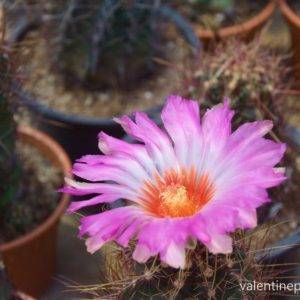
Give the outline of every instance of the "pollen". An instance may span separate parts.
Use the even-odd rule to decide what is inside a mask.
[[[165,190],[160,193],[160,197],[161,201],[160,205],[160,209],[165,216],[181,216],[182,214],[187,215],[192,215],[195,211],[196,207],[192,201],[190,201],[186,187],[185,187],[181,185],[169,185]]]
[[[162,198],[162,202],[166,204],[167,205],[177,205],[179,206],[187,202],[188,201],[188,197],[186,188],[184,186],[178,185],[170,185],[164,191],[160,193],[160,197]]]
[[[169,217],[173,218],[178,217],[184,217],[191,216],[197,213],[206,203],[210,201],[214,193],[214,187],[206,174],[201,176],[197,175],[195,171],[192,169],[188,172],[181,170],[180,172],[172,170],[164,174],[164,176],[156,176],[156,182],[152,183],[146,182],[144,190],[144,199],[147,204],[145,208],[148,211],[158,217]]]

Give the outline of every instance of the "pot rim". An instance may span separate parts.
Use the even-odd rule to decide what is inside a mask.
[[[15,83],[13,88],[17,95],[19,105],[23,105],[24,107],[28,108],[43,118],[56,122],[65,124],[67,125],[60,125],[63,126],[70,125],[80,127],[103,127],[107,126],[112,127],[119,127],[119,125],[113,120],[113,116],[111,117],[100,118],[83,116],[79,115],[72,114],[68,114],[52,108],[48,107],[39,101],[37,100],[33,100],[33,98],[37,98],[27,91],[24,91],[21,86]],[[153,114],[157,112],[161,107],[161,105],[157,105],[145,111],[148,114]]]
[[[66,153],[63,149],[56,141],[46,134],[36,129],[30,127],[26,125],[22,125],[18,127],[18,138],[22,140],[27,143],[34,145],[44,156],[47,156],[52,160],[53,164],[57,164],[60,168],[64,176],[71,178],[71,163],[69,158]],[[58,221],[61,215],[63,215],[68,205],[70,196],[66,194],[62,194],[59,203],[56,208],[52,213],[46,220],[31,231],[11,241],[4,243],[0,244],[0,253],[5,252],[22,245],[28,243],[32,240],[46,231]],[[49,149],[47,150],[50,151],[49,155],[45,154],[45,149]]]
[[[218,37],[223,38],[227,38],[232,36],[239,35],[250,32],[261,25],[266,22],[273,13],[277,5],[276,0],[270,0],[262,10],[248,20],[239,24],[224,27],[219,29],[220,30],[214,31],[209,29],[205,29],[199,25],[195,25],[195,29],[196,33],[200,39],[213,39]]]
[[[297,27],[299,27],[300,29],[300,16],[297,15],[288,4],[286,0],[279,0],[279,5],[281,12],[285,18]]]

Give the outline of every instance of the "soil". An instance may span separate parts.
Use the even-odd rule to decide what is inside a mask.
[[[56,191],[62,185],[63,179],[60,169],[56,167],[35,148],[30,145],[19,142],[17,144],[17,154],[22,167],[22,177],[19,192],[20,196],[9,205],[6,209],[3,217],[0,221],[0,244],[4,242],[10,241],[31,231],[48,218],[55,209],[61,195]]]
[[[167,57],[161,65],[159,72],[148,78],[137,83],[136,88],[129,91],[117,89],[110,89],[93,91],[85,89],[77,85],[73,85],[71,89],[66,89],[62,79],[54,72],[52,72],[48,56],[49,52],[46,41],[40,37],[38,31],[30,34],[24,43],[22,49],[23,65],[20,69],[20,76],[22,79],[24,88],[36,98],[40,102],[53,109],[70,114],[85,116],[89,117],[110,118],[117,115],[130,113],[137,110],[146,110],[152,107],[163,103],[167,95],[177,90],[179,77],[178,72],[174,72],[174,68],[166,66],[170,63],[177,66],[182,61],[190,54],[190,49],[180,37],[174,42],[168,42],[165,51]]]
[[[231,26],[237,24],[241,23],[249,19],[255,15],[260,11],[267,5],[268,1],[266,0],[253,1],[243,0],[236,0],[228,1],[228,7],[213,7],[208,3],[211,1],[200,1],[194,0],[184,1],[178,0],[176,2],[182,14],[186,17],[193,22],[198,24],[206,29],[217,30],[223,27]]]

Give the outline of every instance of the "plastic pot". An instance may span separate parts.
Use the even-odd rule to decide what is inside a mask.
[[[14,287],[18,290],[35,297],[39,296],[45,291],[52,279],[55,270],[57,230],[59,221],[65,210],[68,204],[69,196],[62,195],[58,205],[51,215],[40,225],[30,232],[14,240],[0,245],[0,251],[8,277]],[[25,143],[31,144],[35,147],[54,164],[60,168],[64,176],[70,176],[71,163],[67,155],[60,145],[47,135],[37,130],[25,126],[21,126],[18,131],[18,138]]]
[[[108,134],[119,138],[124,136],[124,132],[119,125],[113,122],[111,118],[91,118],[64,113],[47,107],[37,100],[32,97],[29,93],[25,93],[20,87],[17,89],[20,103],[25,106],[34,114],[34,118],[37,124],[38,128],[52,136],[62,145],[73,160],[86,154],[94,154],[99,152],[96,139],[97,135],[100,131],[104,131]],[[174,24],[179,32],[197,53],[200,48],[200,41],[194,33],[191,27],[179,13],[167,6],[161,6],[158,11],[162,20],[170,22]],[[20,30],[22,39],[26,34],[26,27],[22,30]],[[154,113],[158,110],[155,107],[146,112],[150,114]],[[33,27],[27,24],[29,30]],[[15,39],[20,40],[20,39],[17,35]]]
[[[221,28],[219,30],[215,31],[209,29],[205,29],[199,25],[195,25],[195,30],[196,34],[207,48],[211,43],[222,39],[226,39],[232,37],[238,37],[248,41],[252,40],[257,32],[259,31],[272,15],[276,7],[276,1],[271,0],[261,11],[250,19],[240,24],[238,24]]]
[[[299,89],[300,75],[300,16],[299,16],[291,9],[286,0],[280,0],[279,3],[280,9],[282,14],[287,22],[289,26],[291,37],[292,44],[293,58],[293,67],[294,73],[298,82],[298,84],[297,85]]]

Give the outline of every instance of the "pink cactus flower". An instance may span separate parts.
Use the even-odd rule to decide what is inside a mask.
[[[114,241],[126,248],[132,238],[137,241],[133,256],[136,261],[143,263],[153,256],[159,255],[162,261],[175,268],[185,268],[185,251],[191,241],[199,241],[206,246],[211,253],[230,253],[232,249],[231,233],[238,229],[254,228],[257,224],[256,208],[269,201],[266,189],[280,184],[285,178],[283,169],[274,167],[281,160],[286,148],[284,144],[275,142],[264,137],[272,128],[272,121],[260,121],[244,124],[232,133],[231,122],[234,112],[230,110],[228,99],[207,111],[200,123],[199,107],[196,101],[182,99],[178,96],[169,96],[161,115],[164,127],[162,130],[142,112],[135,113],[135,122],[126,116],[115,119],[121,124],[125,131],[140,143],[129,143],[109,136],[102,132],[99,135],[99,148],[105,155],[88,155],[81,158],[74,164],[73,173],[89,182],[78,182],[67,179],[63,191],[73,195],[90,195],[89,200],[72,202],[68,211],[74,212],[86,206],[113,202],[119,199],[127,199],[128,206],[115,208],[98,214],[81,218],[80,236],[87,236],[86,243],[88,251],[92,253],[98,250],[105,242]]]

